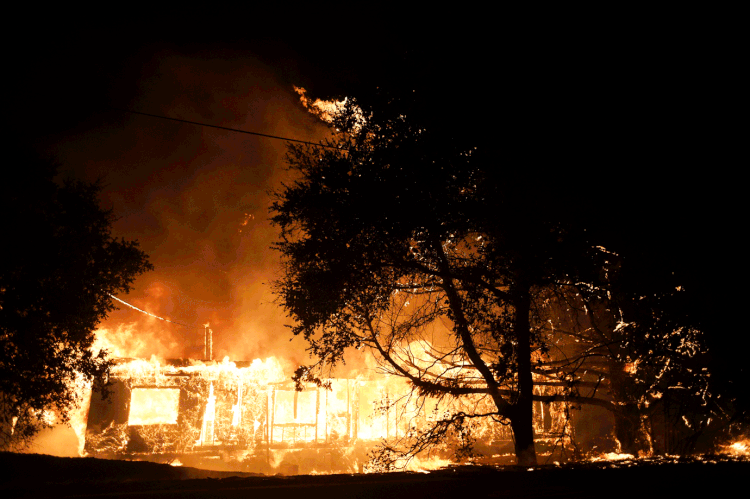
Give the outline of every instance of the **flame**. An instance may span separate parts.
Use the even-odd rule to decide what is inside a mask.
[[[131,392],[131,398],[130,413],[128,419],[128,425],[171,424],[177,424],[179,404],[179,389],[173,388],[134,388]]]
[[[338,101],[331,100],[329,101],[324,101],[320,99],[311,100],[306,94],[307,90],[301,87],[293,86],[295,92],[300,96],[300,100],[304,107],[312,114],[316,116],[323,121],[329,124],[333,122],[335,118],[339,113],[343,112],[349,102],[348,98]],[[364,125],[365,121],[364,115],[360,107],[355,108],[355,130],[359,130]]]
[[[285,474],[378,471],[378,467],[366,468],[366,451],[384,440],[398,447],[432,424],[458,412],[485,413],[492,409],[486,397],[464,397],[459,400],[437,399],[417,395],[402,377],[380,372],[363,370],[347,378],[329,379],[330,391],[310,385],[297,392],[278,358],[255,359],[251,362],[233,362],[226,356],[221,362],[188,360],[164,361],[152,356],[150,360],[121,360],[113,367],[111,376],[125,385],[130,411],[125,423],[104,423],[87,435],[86,451],[93,455],[160,454],[178,455],[187,466],[195,466],[189,459],[191,455],[231,451],[245,468],[263,472],[280,472]],[[534,404],[534,425],[538,443],[550,450],[539,453],[552,457],[555,447],[575,445],[566,427],[570,414],[563,402],[539,403]],[[508,428],[489,420],[471,420],[471,438],[487,446],[494,464],[513,459],[504,457],[511,440]],[[427,455],[421,454],[395,463],[396,468],[426,473],[456,462],[447,444]],[[98,345],[121,339],[121,352],[140,352],[146,345],[124,341],[136,331],[129,325],[112,332],[106,329],[97,337]],[[425,340],[408,344],[414,367],[444,369],[435,361],[426,366],[418,363],[435,347]],[[593,457],[591,461],[612,461],[627,465],[638,458],[630,454],[610,452]],[[750,440],[744,439],[726,445],[725,453],[747,456]],[[535,395],[547,395],[552,386],[535,386]],[[308,449],[312,456],[307,458],[314,467],[300,457],[301,449]],[[474,463],[490,457],[463,457]],[[138,435],[139,448],[132,451],[134,435]],[[336,449],[337,457],[333,459],[330,449]],[[82,441],[81,429],[76,431]]]
[[[638,367],[639,361],[637,358],[634,362],[628,362],[624,364],[623,369],[624,372],[630,374],[634,374],[638,371]]]
[[[163,358],[180,356],[180,345],[176,340],[168,335],[160,334],[161,326],[156,319],[146,317],[146,321],[133,322],[119,325],[114,328],[100,328],[95,331],[95,340],[91,350],[95,353],[105,349],[111,358],[125,358],[148,357],[154,354]]]
[[[89,423],[86,446],[89,455],[152,459],[154,455],[171,456],[172,465],[205,466],[208,456],[228,456],[243,469],[266,473],[299,474],[371,472],[383,471],[377,463],[368,462],[368,454],[379,442],[397,443],[456,409],[454,402],[415,396],[403,378],[385,375],[330,379],[331,390],[308,386],[301,392],[296,391],[277,358],[256,359],[250,363],[231,362],[226,356],[221,362],[181,361],[162,362],[153,357],[117,363],[112,370],[112,377],[120,382],[129,398],[129,415],[125,424],[112,422],[97,430]],[[505,427],[478,419],[471,430],[479,442],[506,441],[506,447],[489,447],[493,452],[484,457],[465,455],[462,462],[501,464],[514,461],[511,456],[495,453],[510,446],[510,436],[497,433]],[[440,469],[457,462],[451,450],[445,447],[394,462],[392,468],[423,472]],[[592,462],[611,461],[613,466],[629,466],[646,458],[610,451],[591,458]],[[724,453],[746,457],[750,448],[750,439],[741,439],[726,445]],[[551,412],[546,419],[562,417]],[[542,424],[537,430],[540,436],[545,429]],[[217,460],[211,466],[223,466]],[[133,447],[135,439],[140,447]]]
[[[304,107],[310,112],[314,114],[322,120],[328,123],[332,122],[335,115],[343,110],[346,104],[347,100],[345,99],[341,101],[324,101],[320,99],[315,99],[313,102],[306,94],[306,89],[301,87],[293,86],[295,92],[300,96],[300,100]]]
[[[80,375],[75,378],[74,387],[75,392],[80,396],[79,405],[69,412],[69,423],[75,434],[78,440],[78,455],[82,457],[85,456],[85,438],[87,425],[88,413],[92,391],[92,383],[84,380]]]
[[[449,466],[454,463],[451,460],[435,456],[424,458],[419,457],[421,456],[417,456],[413,459],[412,459],[406,467],[406,471],[411,471],[424,473],[428,473],[429,471],[438,470]]]
[[[95,340],[91,348],[94,355],[105,349],[111,358],[148,358],[152,355],[163,358],[176,358],[188,356],[187,348],[194,347],[185,341],[190,336],[195,344],[204,335],[195,332],[202,329],[200,324],[186,325],[170,317],[170,312],[174,312],[175,304],[178,299],[168,284],[156,281],[151,283],[144,289],[141,297],[125,300],[112,295],[113,302],[119,309],[117,314],[128,314],[128,320],[105,320],[94,333]]]
[[[187,366],[178,367],[167,365],[162,366],[157,357],[152,356],[150,360],[138,359],[116,365],[112,370],[112,375],[119,378],[134,380],[151,381],[162,376],[181,373],[198,375],[207,379],[216,379],[229,376],[240,377],[250,377],[270,383],[277,383],[287,379],[276,356],[264,359],[255,359],[248,367],[240,368],[226,356],[221,362],[205,362],[197,360],[191,360]]]
[[[619,461],[630,460],[635,459],[635,456],[631,454],[625,453],[610,452],[608,453],[604,453],[598,456],[592,457],[591,461],[595,462],[600,461]]]
[[[302,392],[296,391],[275,356],[238,365],[226,358],[222,362],[176,361],[165,362],[153,357],[149,360],[139,359],[119,362],[112,369],[111,378],[119,381],[120,399],[129,410],[125,423],[90,422],[86,449],[90,455],[122,455],[135,445],[131,439],[138,438],[138,451],[150,454],[179,454],[182,462],[195,451],[210,452],[214,449],[233,449],[250,457],[258,449],[262,449],[268,470],[291,474],[299,473],[299,464],[289,463],[295,453],[311,445],[314,450],[324,444],[329,449],[340,449],[339,463],[326,463],[326,453],[319,453],[310,461],[319,463],[315,468],[303,472],[363,472],[367,459],[366,452],[382,440],[408,437],[419,425],[424,425],[441,410],[437,401],[418,401],[402,378],[389,376],[330,379],[331,390],[310,386]],[[443,453],[415,457],[404,463],[404,469],[424,472],[450,465],[451,459]]]
[[[741,439],[728,444],[721,447],[721,453],[736,456],[743,456],[750,457],[750,439]]]

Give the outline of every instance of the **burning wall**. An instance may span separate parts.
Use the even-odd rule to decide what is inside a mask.
[[[283,380],[283,374],[277,362],[271,358],[264,362],[259,360],[250,363],[210,362],[175,360],[163,365],[155,360],[120,360],[113,370],[109,394],[97,393],[92,395],[89,413],[85,448],[88,453],[96,455],[131,453],[142,454],[190,452],[202,446],[225,445],[242,445],[263,438],[258,432],[265,424],[268,385]],[[207,432],[205,424],[210,422],[211,427]]]
[[[214,447],[247,449],[261,445],[295,445],[299,443],[325,443],[363,439],[374,440],[406,431],[404,425],[397,422],[396,414],[380,413],[376,400],[407,388],[398,380],[332,379],[331,390],[313,387],[299,393],[285,376],[276,360],[270,357],[267,361],[235,362],[170,361],[163,365],[155,360],[120,360],[113,370],[109,394],[97,393],[92,396],[87,427],[86,451],[93,454],[188,452]]]
[[[278,468],[282,453],[292,450],[313,452],[309,472],[321,469],[321,462],[331,461],[334,454],[356,454],[337,471],[361,471],[367,452],[383,439],[399,438],[427,424],[450,408],[435,400],[417,400],[402,379],[395,377],[364,377],[331,379],[331,390],[312,386],[298,393],[275,358],[250,362],[172,360],[167,362],[120,359],[112,371],[108,395],[92,393],[85,442],[85,452],[91,456],[190,462],[220,457],[224,462],[234,460],[240,469],[255,471],[271,471]],[[511,437],[506,427],[489,421],[475,431],[484,446],[511,447]],[[538,435],[558,435],[562,424],[562,411],[538,404],[536,422]],[[246,464],[259,461],[265,461],[265,468]],[[330,463],[322,468],[336,468]]]

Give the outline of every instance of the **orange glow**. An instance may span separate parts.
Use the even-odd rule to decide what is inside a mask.
[[[737,456],[743,456],[750,457],[750,439],[742,439],[734,442],[728,445],[722,446],[722,453]]]
[[[305,88],[293,86],[296,93],[300,96],[300,100],[304,107],[310,112],[326,123],[332,123],[336,115],[343,111],[348,102],[348,97],[341,101],[324,101],[320,99],[316,99],[313,101],[307,97]],[[358,131],[365,122],[365,118],[360,108],[356,108],[356,121],[357,125],[356,130]]]
[[[604,453],[598,456],[594,457],[590,460],[595,462],[600,461],[618,461],[631,460],[636,458],[632,454],[622,453],[611,452],[607,453]]]
[[[130,412],[128,422],[129,426],[140,425],[171,424],[177,424],[180,390],[171,388],[134,388],[131,392]]]
[[[107,349],[111,358],[134,358],[143,357],[148,358],[154,355],[162,357],[179,357],[179,344],[168,335],[160,334],[162,326],[157,319],[152,319],[147,317],[144,321],[118,325],[116,328],[100,328],[95,331],[95,341],[92,349],[96,354],[100,350]]]
[[[322,120],[329,123],[333,121],[333,116],[343,108],[347,100],[341,101],[324,101],[320,99],[317,99],[313,101],[307,97],[305,88],[293,86],[294,90],[300,97],[301,102],[306,109],[317,116]]]

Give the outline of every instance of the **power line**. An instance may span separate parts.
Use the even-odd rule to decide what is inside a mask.
[[[175,118],[125,109],[117,108],[111,108],[114,110],[155,118],[162,119],[184,123],[200,126],[225,130],[240,133],[293,142],[301,143],[314,146],[333,149],[348,150],[345,148],[307,141],[262,133],[237,129],[199,122]]]
[[[108,293],[110,297],[122,303],[135,310],[150,316],[161,320],[190,328],[196,328],[196,326],[192,326],[182,323],[163,318],[148,312],[137,307],[113,295]]]

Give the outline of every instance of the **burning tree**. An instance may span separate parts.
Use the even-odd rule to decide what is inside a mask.
[[[69,181],[60,185],[53,181],[55,169],[43,163],[37,168],[21,168],[14,180],[4,182],[1,198],[4,219],[8,225],[2,233],[10,236],[4,245],[4,257],[0,269],[0,449],[24,447],[36,433],[56,419],[65,423],[69,409],[80,402],[81,386],[105,375],[109,365],[103,351],[96,355],[91,351],[96,325],[114,308],[110,294],[128,291],[135,277],[152,267],[136,242],[114,239],[111,234],[113,214],[98,205],[99,184]]]
[[[558,222],[550,212],[531,209],[505,171],[498,175],[496,165],[474,160],[474,150],[460,147],[410,115],[410,101],[386,98],[365,112],[353,101],[344,102],[330,120],[340,135],[324,147],[291,146],[287,162],[297,179],[277,194],[272,221],[283,230],[276,247],[284,256],[284,272],[275,289],[295,322],[294,333],[304,335],[317,362],[297,369],[295,380],[321,382],[326,369],[344,360],[345,349],[366,347],[375,353],[383,371],[408,379],[420,401],[432,398],[462,402],[433,420],[428,429],[414,428],[408,448],[386,447],[380,457],[417,452],[455,434],[463,451],[471,446],[470,421],[488,417],[512,427],[518,463],[536,464],[532,423],[534,392],[533,361],[547,350],[542,308],[547,292],[575,282],[574,278],[595,261],[594,250],[575,224]]]

